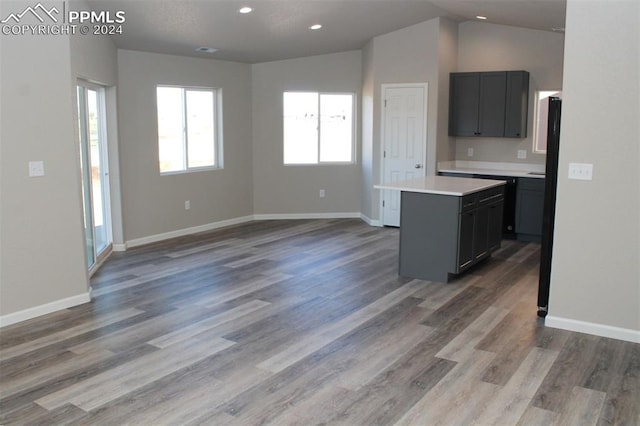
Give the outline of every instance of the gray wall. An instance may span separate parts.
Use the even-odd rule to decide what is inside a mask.
[[[363,51],[363,172],[363,182],[362,189],[364,201],[361,208],[363,215],[375,221],[380,219],[380,191],[373,189],[373,185],[381,182],[381,85],[385,83],[428,83],[426,174],[435,174],[437,159],[436,149],[440,126],[445,126],[449,115],[441,116],[442,107],[439,103],[439,92],[443,88],[439,75],[439,59],[441,54],[440,41],[440,31],[450,32],[452,23],[441,24],[445,19],[437,18],[377,37],[370,41]],[[443,36],[442,41],[450,46],[449,39]]]
[[[582,331],[601,329],[606,326],[627,330],[627,339],[635,332],[635,340],[640,342],[640,167],[640,96],[640,71],[639,67],[640,37],[638,26],[640,2],[589,2],[568,0],[567,12],[559,175],[550,303],[550,314],[557,325],[582,327]],[[593,163],[593,181],[567,180],[569,162]]]
[[[450,81],[449,76],[451,72],[456,72],[458,65],[458,24],[452,21],[445,19],[440,19],[440,27],[438,45],[439,50],[438,63],[438,120],[436,146],[436,158],[438,162],[443,161],[447,161],[455,159],[455,152],[456,144],[455,138],[449,137],[448,132],[449,100],[449,89]]]
[[[122,183],[122,203],[125,241],[129,241],[246,216],[253,214],[252,191],[251,68],[248,64],[120,50],[118,54],[118,94],[120,170]],[[158,163],[156,87],[160,84],[223,88],[224,169],[160,176]],[[190,200],[191,210],[184,210],[185,200]]]
[[[458,55],[458,72],[469,71],[525,70],[530,72],[530,88],[528,137],[523,139],[499,138],[456,138],[456,160],[518,162],[544,164],[545,154],[532,154],[533,118],[534,91],[545,89],[562,89],[563,52],[564,34],[541,31],[471,21],[459,24]],[[527,150],[527,157],[524,161],[517,159],[517,150]],[[474,157],[467,157],[467,150],[470,146],[474,148]]]
[[[363,215],[375,222],[380,220],[381,195],[379,190],[374,190],[372,186],[381,182],[381,157],[382,153],[381,126],[381,85],[385,83],[429,83],[427,105],[427,146],[435,131],[432,118],[437,105],[433,91],[437,89],[433,83],[437,77],[437,20],[432,20],[374,38],[364,51],[365,57],[364,80],[367,84],[365,95],[372,104],[364,110],[368,115],[363,117],[363,121],[367,127],[367,131],[362,134],[368,138],[363,141],[363,170],[363,193],[371,193],[366,196],[368,203],[363,206]],[[431,151],[428,145],[426,156]],[[427,157],[427,168],[430,161]]]
[[[252,66],[253,126],[253,169],[254,173],[253,188],[254,212],[259,215],[282,214],[360,213],[360,166],[359,162],[360,132],[359,118],[356,124],[356,162],[348,165],[312,165],[296,166],[283,164],[283,122],[282,107],[283,91],[304,91],[352,92],[356,94],[357,112],[359,108],[361,81],[361,51],[352,51],[340,53],[257,64]],[[325,198],[319,198],[319,189],[325,189]]]
[[[88,280],[85,263],[80,184],[78,168],[78,148],[75,141],[73,111],[76,107],[74,90],[71,79],[70,41],[68,36],[26,36],[0,36],[1,59],[0,64],[1,119],[0,126],[0,189],[2,201],[0,205],[0,315],[5,316],[16,312],[66,299],[87,296]],[[45,173],[44,177],[28,177],[28,163],[31,159],[44,161]],[[0,9],[1,16],[24,9],[25,3],[2,3]]]
[[[120,184],[118,142],[117,103],[117,50],[111,39],[107,37],[90,34],[84,35],[78,34],[70,38],[71,56],[71,68],[72,86],[76,86],[79,79],[105,86],[108,155],[113,241],[116,246],[123,244]],[[90,8],[85,1],[71,1],[69,7],[74,10],[89,10]],[[73,127],[75,139],[79,144],[78,125]],[[74,107],[73,112],[74,123],[78,120],[78,110]]]
[[[375,89],[373,44],[374,46],[374,41],[370,40],[362,51],[362,104],[361,108],[362,120],[361,145],[361,180],[362,184],[361,193],[361,204],[360,208],[363,216],[368,221],[373,221],[375,212],[375,219],[378,220],[378,208],[376,207],[379,202],[379,196],[378,192],[373,190],[374,183],[378,183],[378,177],[374,176],[374,125],[376,121],[374,118],[376,89]],[[375,156],[379,160],[379,156]]]
[[[107,86],[115,86],[117,82],[117,53],[116,48],[111,39],[107,37],[90,34],[82,35],[78,34],[70,38],[72,76],[74,86],[77,78],[80,78],[98,83]],[[86,1],[74,0],[69,2],[69,6],[70,10],[89,10],[90,8]]]

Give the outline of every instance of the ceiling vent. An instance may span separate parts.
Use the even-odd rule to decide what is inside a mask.
[[[204,53],[213,53],[217,51],[218,51],[218,49],[210,47],[199,47],[195,49],[196,51]]]

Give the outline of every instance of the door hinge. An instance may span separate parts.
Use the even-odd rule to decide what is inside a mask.
[[[387,101],[385,98],[384,102],[384,106],[386,109],[387,105]]]
[[[382,203],[382,207],[385,207],[385,202],[383,199]]]
[[[383,158],[386,158],[386,150],[384,150],[383,153]]]

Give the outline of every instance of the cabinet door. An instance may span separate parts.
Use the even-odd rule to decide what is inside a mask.
[[[499,248],[501,244],[501,232],[503,220],[503,203],[496,203],[488,206],[488,247],[491,251],[495,250]]]
[[[525,71],[509,71],[507,74],[506,97],[505,126],[504,137],[524,138],[527,136],[528,103],[529,81],[529,73]]]
[[[470,264],[474,260],[473,251],[474,228],[475,216],[475,212],[469,212],[460,214],[458,256],[458,272]]]
[[[488,237],[489,211],[488,207],[484,207],[476,209],[473,235],[474,233],[473,244],[473,256],[474,260],[484,257],[488,254],[488,247],[489,249]]]
[[[516,208],[516,231],[518,238],[527,240],[533,238],[535,241],[541,237],[542,229],[544,198],[544,179],[519,178],[517,185]]]
[[[507,72],[484,72],[480,74],[480,86],[479,123],[478,136],[487,137],[503,137],[505,130],[506,84]]]
[[[542,230],[542,223],[543,215],[542,215],[544,200],[544,193],[539,191],[522,190],[517,192],[517,201],[516,230],[517,234],[526,234],[538,236],[541,236]]]
[[[480,92],[479,85],[480,73],[474,72],[470,73],[452,73],[450,76],[450,93],[449,136],[475,136],[478,132],[478,119]]]

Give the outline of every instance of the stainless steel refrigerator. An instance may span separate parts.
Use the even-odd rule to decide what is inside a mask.
[[[541,256],[539,276],[538,303],[538,317],[546,317],[548,309],[551,269],[551,264],[553,249],[553,239],[556,202],[558,167],[558,160],[560,133],[561,107],[561,99],[558,97],[549,97],[548,120],[548,124],[545,179],[545,185],[541,247]]]

